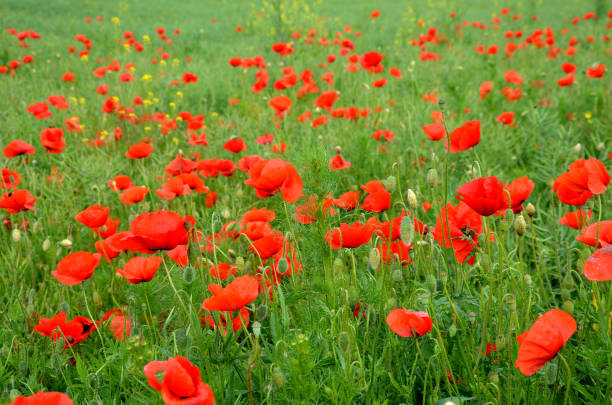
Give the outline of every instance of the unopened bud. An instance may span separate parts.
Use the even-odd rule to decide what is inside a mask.
[[[42,248],[45,252],[50,248],[51,244],[50,240],[51,239],[47,238],[43,241],[42,246]]]
[[[582,149],[582,145],[579,143],[577,143],[573,148],[574,153],[578,154],[579,153],[580,153]]]
[[[276,366],[272,369],[271,378],[272,382],[279,388],[283,386],[285,381],[285,378],[283,373],[280,367]]]
[[[526,231],[526,223],[524,218],[522,215],[518,215],[515,220],[515,224],[514,225],[515,231],[519,237],[524,235]]]
[[[439,180],[437,171],[435,168],[431,168],[427,173],[426,179],[429,186],[429,187],[434,188],[438,185],[438,180]]]
[[[397,186],[397,180],[395,176],[389,176],[382,182],[385,188],[389,193],[393,193],[395,190]]]
[[[425,284],[428,290],[432,293],[436,292],[437,286],[437,281],[434,275],[430,274],[428,275],[427,275],[425,280]]]
[[[187,284],[191,284],[193,281],[195,277],[195,275],[194,268],[191,266],[187,266],[184,270],[182,275],[184,280]]]
[[[574,279],[573,278],[569,272],[563,279],[562,282],[562,288],[569,290],[572,290],[575,285]]]
[[[11,235],[14,242],[19,242],[21,238],[21,232],[18,228],[14,228],[12,231]]]
[[[406,245],[410,245],[414,237],[414,229],[413,222],[410,216],[404,216],[401,221],[400,226],[400,237],[402,242]]]
[[[503,335],[498,335],[495,341],[495,344],[497,348],[497,350],[501,350],[505,347],[506,343],[505,336]]]
[[[526,214],[530,217],[534,217],[536,213],[536,209],[534,205],[530,203],[528,203],[525,208],[525,210]]]
[[[571,315],[574,311],[574,303],[570,300],[566,300],[563,304],[563,310]]]
[[[373,270],[377,270],[379,267],[381,261],[381,257],[380,252],[377,248],[372,248],[369,253],[368,260],[368,266]]]
[[[261,323],[257,321],[255,321],[252,326],[252,329],[254,334],[256,338],[260,338],[259,337],[261,333]]]
[[[72,246],[72,241],[69,239],[65,239],[59,242],[60,246],[66,248],[71,248]]]
[[[453,322],[449,329],[449,335],[450,337],[454,337],[456,335],[457,331],[457,327],[455,322]]]
[[[510,312],[516,312],[516,300],[514,296],[510,295],[506,297],[506,303]]]
[[[235,265],[238,270],[238,271],[242,272],[244,268],[245,264],[245,261],[243,257],[242,256],[238,256],[235,261]]]
[[[418,207],[418,202],[416,194],[412,189],[408,189],[406,194],[406,198],[411,209],[416,210]]]
[[[338,257],[334,260],[333,265],[333,273],[336,275],[340,274],[343,270],[344,268],[344,264],[340,257]]]
[[[288,261],[285,257],[281,257],[277,265],[277,269],[280,274],[282,274],[286,273],[289,267],[289,265]]]
[[[229,218],[231,215],[230,210],[228,208],[224,208],[221,212],[221,217],[225,219]]]
[[[403,275],[402,271],[403,270],[397,269],[393,271],[392,276],[392,280],[396,282],[401,282],[403,279]]]

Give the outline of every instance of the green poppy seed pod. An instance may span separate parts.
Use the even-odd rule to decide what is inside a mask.
[[[221,212],[221,217],[224,219],[228,219],[231,215],[230,210],[227,208],[223,208]]]
[[[281,257],[281,258],[278,263],[277,268],[279,273],[286,273],[289,267],[289,265],[288,261],[285,257]]]
[[[568,272],[566,276],[563,278],[562,283],[562,288],[569,290],[571,290],[574,288],[575,284],[574,280],[570,273]]]
[[[518,215],[515,220],[514,226],[516,234],[520,237],[521,237],[525,234],[526,230],[526,223],[524,218],[522,215]]]
[[[562,288],[561,291],[561,296],[563,300],[567,300],[571,299],[571,290],[569,290]]]
[[[495,341],[495,344],[497,348],[497,350],[502,350],[505,346],[506,345],[505,336],[503,335],[498,335]]]
[[[536,213],[536,209],[534,205],[530,203],[528,203],[525,208],[525,211],[528,216],[533,218],[534,217]]]
[[[387,299],[386,305],[385,307],[387,313],[393,309],[397,308],[397,300],[393,297],[391,297]]]
[[[550,362],[550,361],[546,363],[546,373],[547,384],[550,385],[554,385],[556,381],[558,372],[558,366],[556,362]]]
[[[508,307],[508,308],[512,313],[516,312],[516,300],[514,296],[510,295],[506,297],[506,303]]]
[[[14,242],[19,242],[21,238],[21,232],[18,228],[14,228],[11,233],[12,238]]]
[[[244,268],[245,264],[245,261],[243,257],[242,256],[238,256],[235,261],[235,265],[239,272],[242,272]]]
[[[343,331],[344,332],[340,332],[337,339],[337,343],[339,348],[343,353],[347,353],[351,347],[352,345],[352,341],[351,337],[348,333]]]
[[[431,293],[435,293],[437,289],[437,281],[434,275],[430,274],[426,276],[425,283],[426,287]]]
[[[490,271],[488,255],[485,253],[484,253],[480,255],[480,258],[479,263],[484,272],[488,273]]]
[[[283,386],[285,381],[285,377],[280,367],[278,366],[274,366],[271,373],[271,379],[274,384],[279,388]]]
[[[72,246],[72,241],[69,239],[65,239],[59,242],[60,246],[66,248],[71,248]]]
[[[498,374],[494,372],[490,372],[488,376],[488,381],[493,384],[497,385],[499,382],[499,376]]]
[[[333,265],[333,271],[334,275],[337,275],[344,271],[344,264],[340,257],[336,257],[334,260]]]
[[[573,301],[569,300],[565,300],[563,304],[563,310],[571,315],[573,314],[574,310],[574,305]]]
[[[50,248],[51,244],[50,239],[48,237],[43,241],[42,246],[42,248],[45,252]]]
[[[501,231],[505,231],[509,228],[512,223],[514,216],[513,212],[511,209],[507,209],[504,213],[502,220],[500,222],[500,229]]]
[[[439,179],[437,171],[435,168],[432,168],[428,170],[426,178],[428,186],[432,188],[436,188],[438,184]]]
[[[262,321],[266,319],[268,315],[268,308],[266,304],[262,304],[256,308],[255,313],[255,317],[257,320]]]
[[[412,189],[408,189],[406,193],[406,198],[408,202],[409,207],[413,210],[417,210],[418,208],[418,200],[416,194]]]
[[[373,270],[377,270],[379,267],[381,260],[380,251],[376,248],[372,248],[369,253],[368,260],[368,266]]]
[[[257,321],[254,321],[252,327],[253,333],[257,339],[258,338],[259,338],[261,334],[261,323]]]
[[[453,322],[449,329],[449,335],[451,338],[455,336],[457,332],[457,327],[455,322]]]
[[[528,274],[524,276],[524,279],[528,287],[531,287],[533,282],[532,277]]]
[[[238,257],[237,256],[236,251],[230,248],[227,252],[228,257],[234,260]]]
[[[397,186],[397,180],[395,176],[389,176],[382,182],[385,188],[389,193],[393,193],[395,190]]]
[[[397,269],[393,271],[392,276],[392,280],[395,282],[401,282],[403,279],[403,275],[402,270],[398,269]]]
[[[400,226],[400,239],[404,244],[409,245],[412,243],[414,236],[414,228],[412,218],[408,216],[404,216],[401,221]]]
[[[191,284],[194,280],[195,276],[195,272],[193,267],[192,266],[188,266],[184,269],[183,274],[183,279],[187,284]]]

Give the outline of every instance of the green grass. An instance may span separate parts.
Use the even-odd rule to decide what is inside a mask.
[[[438,404],[451,397],[457,403],[570,403],[609,404],[612,399],[610,334],[612,291],[610,282],[590,282],[582,274],[582,265],[594,249],[574,240],[579,232],[558,224],[558,219],[573,208],[560,203],[550,186],[575,159],[595,157],[611,169],[610,42],[602,42],[608,20],[604,2],[562,1],[381,2],[379,19],[370,20],[373,3],[341,0],[322,2],[285,1],[280,25],[275,2],[188,0],[177,6],[160,0],[126,2],[10,1],[0,3],[0,66],[31,53],[36,61],[18,69],[14,77],[0,74],[0,148],[17,138],[36,146],[36,155],[2,160],[2,166],[21,173],[21,188],[38,198],[33,211],[4,216],[12,222],[29,221],[28,230],[17,235],[10,225],[0,228],[0,404],[40,390],[66,392],[76,404],[162,404],[161,396],[148,385],[142,369],[148,362],[180,355],[190,359],[214,393],[217,403],[315,403]],[[50,275],[61,258],[74,251],[95,251],[96,237],[73,217],[93,203],[109,206],[122,231],[140,213],[165,209],[197,218],[196,227],[208,236],[253,207],[266,207],[277,212],[272,228],[283,232],[296,247],[304,271],[284,279],[271,300],[264,292],[251,304],[248,330],[224,335],[199,324],[208,284],[215,282],[202,262],[246,263],[239,273],[254,272],[260,262],[242,238],[209,255],[191,243],[189,265],[196,270],[193,280],[163,253],[164,262],[151,282],[134,285],[114,274],[131,256],[123,253],[111,263],[102,262],[90,279],[69,288]],[[488,218],[497,240],[489,245],[483,235],[475,266],[462,265],[430,236],[415,236],[411,265],[383,264],[375,271],[367,262],[377,240],[355,249],[331,250],[325,239],[327,230],[375,215],[381,222],[396,217],[407,207],[406,190],[415,190],[419,203],[434,202],[431,211],[411,208],[413,215],[433,229],[439,211],[435,201],[453,201],[457,187],[479,176],[496,176],[507,182],[527,175],[536,185],[528,201],[538,209],[522,238],[514,233],[513,219]],[[232,136],[242,136],[250,149],[239,156],[257,154],[268,159],[279,157],[291,163],[303,178],[304,195],[335,196],[371,181],[395,178],[390,210],[377,215],[358,209],[303,225],[294,219],[295,206],[277,196],[258,200],[244,172],[203,180],[219,196],[215,206],[207,209],[205,195],[194,193],[167,202],[154,193],[165,181],[164,167],[181,152],[187,157],[198,151],[201,159],[240,159],[221,147]],[[519,346],[515,339],[543,313],[556,307],[571,313],[579,327],[555,358],[530,378],[514,367]],[[331,40],[346,24],[363,35],[346,34],[359,54],[374,50],[386,53],[383,65],[402,69],[401,81],[384,72],[388,85],[372,89],[373,76],[365,71],[349,74],[337,47],[309,46],[294,38],[296,53],[281,59],[270,49],[273,42],[290,40],[295,29],[304,37],[311,27]],[[282,74],[280,65],[313,70],[320,90],[334,89],[341,93],[334,107],[382,108],[357,121],[332,118],[318,129],[296,121],[299,114],[311,109],[313,119],[325,113],[312,109],[316,94],[296,99],[297,86],[278,93],[271,86]],[[131,337],[120,343],[104,323],[84,341],[69,349],[32,330],[40,318],[50,318],[61,311],[98,320],[110,309],[120,308],[136,322]],[[189,146],[182,127],[163,136],[154,121],[133,125],[101,111],[103,100],[114,95],[127,107],[137,95],[152,102],[136,108],[136,115],[164,112],[175,118],[181,110],[204,115],[209,146]],[[441,107],[422,101],[422,94],[434,92],[443,100],[447,127],[451,130],[470,120],[482,120],[482,137],[475,149],[447,156],[443,143],[427,140],[420,127],[431,123],[430,114]],[[580,40],[574,57],[545,58],[548,50],[529,48],[504,58],[505,30],[524,30],[523,41],[535,28],[554,28],[557,46],[564,50],[571,35]],[[384,319],[397,307],[427,312],[435,322],[432,331],[418,338],[402,338],[391,331]],[[78,116],[84,128],[80,133],[65,132],[66,147],[61,155],[46,154],[38,136],[45,127],[61,127],[70,116]],[[256,71],[229,67],[229,58],[261,55],[269,63],[270,85],[259,94],[251,93]],[[117,174],[129,174],[133,183],[151,188],[143,202],[125,207],[107,184]],[[40,122],[25,109],[53,94],[65,96],[70,107]],[[444,39],[427,50],[443,55],[439,62],[420,62],[420,50],[409,43],[433,25]],[[120,83],[116,72],[98,80],[92,74],[98,60],[135,64],[133,83]],[[510,102],[500,92],[506,70],[516,70],[525,80],[522,99]],[[282,93],[294,100],[290,113],[277,127],[267,99]],[[593,221],[611,219],[610,191],[589,200]],[[124,158],[129,146],[152,137],[155,153],[139,162]],[[578,65],[574,86],[559,89],[560,64],[568,61]],[[20,48],[6,29],[39,31],[41,40],[28,40],[30,49]],[[267,132],[289,145],[283,156],[254,141]],[[83,47],[73,37],[81,32],[92,40],[88,61],[66,51],[68,46]],[[492,30],[491,17],[505,6],[523,17],[515,22],[505,16],[499,30]],[[370,135],[377,127],[397,134],[384,152]],[[339,171],[328,170],[337,145],[353,167]],[[142,53],[127,50],[119,43],[125,30],[146,46]],[[603,79],[588,79],[582,72],[597,61],[609,65]],[[156,27],[182,31],[168,47],[157,38]],[[515,111],[517,126],[509,129],[494,120],[503,111]],[[500,52],[493,56],[475,54],[476,44],[499,44]],[[92,148],[86,143],[103,130],[111,134],[106,146]],[[461,37],[453,27],[464,20],[487,23],[487,31],[463,26]],[[161,46],[172,55],[165,66],[149,63]],[[199,76],[196,84],[170,86],[187,71]],[[495,84],[487,99],[480,101],[478,86],[489,79]],[[600,18],[571,25],[571,18],[596,10]],[[356,302],[367,303],[366,319],[354,318],[352,311]],[[333,88],[319,79],[326,70],[335,73]],[[498,348],[486,359],[480,352],[488,341]],[[76,75],[76,83],[64,83],[60,77],[69,70]],[[94,93],[99,83],[110,85],[107,97]],[[54,166],[63,177],[61,182],[47,180]],[[428,185],[427,172],[436,169],[439,182]],[[123,128],[123,139],[112,141],[113,129]],[[335,63],[320,67],[331,53],[339,56]],[[104,16],[103,22],[85,23],[84,17]],[[230,97],[242,100],[235,107],[228,103]],[[532,80],[543,81],[541,89],[530,85]]]

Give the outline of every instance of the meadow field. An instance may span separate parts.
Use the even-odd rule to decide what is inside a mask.
[[[230,0],[140,1],[5,0],[0,3],[0,386],[0,404],[389,404],[612,404],[612,190],[608,190],[612,165],[612,4],[603,0],[466,1]]]

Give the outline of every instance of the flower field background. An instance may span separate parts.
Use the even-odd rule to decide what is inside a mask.
[[[612,9],[606,1],[488,1],[368,2],[279,0],[267,2],[243,1],[128,2],[8,1],[0,3],[0,196],[0,404],[231,404],[235,403],[520,404],[612,404],[612,215],[609,171],[612,167],[611,55]]]

